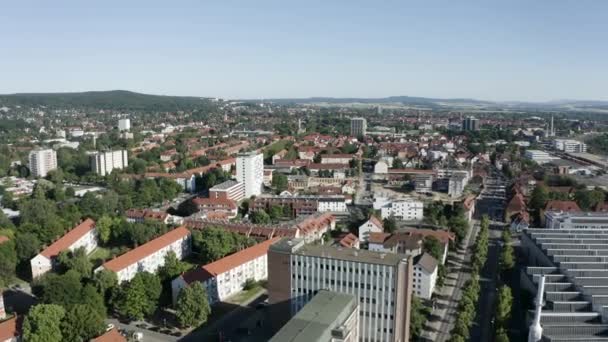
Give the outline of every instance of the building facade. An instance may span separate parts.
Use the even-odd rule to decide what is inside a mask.
[[[531,160],[539,164],[550,163],[552,160],[557,159],[546,152],[539,150],[526,150],[524,155],[526,158]]]
[[[97,246],[97,233],[95,227],[95,221],[91,219],[86,219],[48,247],[32,258],[30,262],[32,277],[33,279],[37,278],[50,271],[55,267],[56,257],[63,251],[73,251],[80,248],[84,248],[87,254],[91,253]]]
[[[128,119],[120,119],[118,122],[118,127],[119,131],[129,131],[131,127],[130,119],[126,118]]]
[[[367,132],[367,122],[365,118],[351,118],[351,121],[350,132],[353,137],[365,136]]]
[[[438,274],[438,264],[437,260],[427,253],[420,255],[414,259],[413,280],[413,293],[419,298],[430,300],[434,291]]]
[[[375,216],[371,216],[368,220],[359,227],[358,234],[358,239],[362,242],[366,243],[369,241],[369,237],[371,233],[382,233],[384,230],[383,226],[383,222]]]
[[[57,169],[57,159],[56,152],[52,149],[43,149],[39,150],[34,150],[29,153],[29,167],[32,177],[46,177],[49,171]]]
[[[479,120],[476,118],[471,116],[464,119],[463,118],[462,125],[462,130],[465,131],[475,131],[479,130]]]
[[[126,168],[128,165],[128,155],[126,150],[118,150],[120,151],[98,152],[89,156],[90,160],[91,171],[101,176],[105,176],[111,173],[115,169],[120,170]]]
[[[401,254],[378,253],[364,250],[347,249],[318,245],[305,245],[304,241],[299,239],[284,239],[271,246],[268,253],[269,270],[268,281],[269,301],[273,308],[275,317],[287,318],[301,310],[322,289],[352,295],[359,301],[359,340],[372,342],[389,341],[409,341],[409,326],[412,286],[412,260]]]
[[[208,296],[209,303],[213,304],[219,301],[220,302],[242,290],[247,280],[261,281],[267,279],[267,255],[268,249],[271,245],[279,240],[279,238],[273,238],[227,256],[216,261],[185,273],[171,282],[172,288],[173,303],[176,303],[179,294],[182,289],[197,281],[202,283],[206,289]]]
[[[553,142],[553,147],[557,150],[562,151],[568,153],[583,153],[587,152],[587,145],[583,142],[575,140],[569,139],[555,139]]]
[[[224,199],[232,200],[238,202],[245,198],[245,190],[244,183],[231,180],[218,184],[209,189],[209,198]]]
[[[296,196],[284,196],[262,195],[255,198],[255,199],[250,205],[252,210],[262,209],[267,211],[273,206],[287,206],[294,217],[310,215],[320,212],[347,212],[346,200],[345,196],[341,195],[312,196],[308,195]]]
[[[565,229],[569,230],[582,229],[601,229],[608,230],[608,213],[604,212],[575,212],[553,211],[545,211],[545,228],[554,229]]]
[[[414,221],[423,219],[423,203],[420,201],[412,199],[404,199],[400,200],[393,201],[382,207],[381,208],[381,215],[382,219],[393,217],[399,220],[408,221]]]
[[[107,270],[115,272],[119,283],[130,280],[139,272],[146,272],[155,273],[159,267],[164,265],[166,253],[174,252],[177,258],[181,260],[190,254],[191,250],[191,235],[189,230],[184,227],[179,227],[171,231],[136,248],[120,256],[105,263],[96,269],[96,272],[103,270]]]
[[[262,193],[264,174],[264,167],[263,154],[254,152],[249,153],[241,153],[237,155],[236,168],[236,180],[243,183],[245,192],[245,197],[248,198],[252,196],[257,196]]]

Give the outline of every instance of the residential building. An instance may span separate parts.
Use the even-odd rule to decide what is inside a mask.
[[[283,239],[271,246],[268,252],[268,293],[273,317],[277,317],[276,323],[281,324],[281,318],[286,319],[300,311],[322,289],[352,295],[359,301],[359,341],[386,341],[393,342],[409,340],[409,327],[412,287],[412,277],[413,261],[402,254],[380,253],[365,250],[347,249],[321,245],[306,245],[303,239]]]
[[[550,211],[557,212],[564,212],[569,213],[578,212],[582,212],[581,208],[578,205],[575,201],[569,200],[549,200],[545,205],[545,207],[541,210],[540,214],[541,222],[541,226],[545,227],[545,220],[546,218],[545,213]]]
[[[221,183],[214,186],[209,189],[209,198],[224,199],[230,200],[238,202],[245,198],[245,190],[244,183],[231,180]]]
[[[191,251],[190,231],[186,228],[182,226],[171,231],[109,261],[108,261],[96,269],[97,272],[105,269],[116,273],[119,284],[120,283],[131,280],[137,273],[146,271],[152,273],[156,272],[158,268],[164,265],[166,254],[171,251],[175,253],[176,257],[180,260],[189,255]]]
[[[415,295],[419,298],[430,300],[434,291],[437,279],[439,266],[437,260],[427,253],[424,253],[414,258],[413,281],[413,290]]]
[[[351,118],[350,135],[354,137],[365,136],[367,133],[367,122],[365,118]]]
[[[564,229],[568,230],[585,229],[603,229],[608,230],[608,213],[602,212],[581,212],[547,211],[545,213],[545,222],[544,227],[551,229]]]
[[[40,177],[42,178],[47,176],[48,172],[57,169],[57,159],[56,152],[52,149],[41,149],[37,150],[34,150],[29,153],[29,167],[32,177]]]
[[[181,224],[184,218],[166,213],[168,212],[149,209],[128,209],[125,213],[126,218],[127,222],[136,223],[142,223],[147,220],[152,220],[161,222],[165,224]]]
[[[217,198],[204,198],[198,197],[191,200],[198,208],[200,213],[202,213],[206,215],[210,213],[215,213],[219,212],[224,213],[226,218],[233,218],[237,216],[238,212],[238,208],[235,201],[229,199]]]
[[[359,342],[359,306],[357,298],[352,295],[328,291],[324,290],[320,290],[297,314],[270,339],[270,342]]]
[[[357,236],[351,233],[343,233],[335,238],[335,240],[334,245],[339,246],[346,248],[352,248],[359,249],[360,247],[360,241],[357,237]]]
[[[433,179],[433,175],[431,174],[417,174],[414,179],[415,189],[416,193],[428,193],[432,192]]]
[[[387,174],[389,168],[387,162],[380,160],[382,161],[378,161],[374,166],[374,174]]]
[[[23,319],[23,316],[16,316],[6,320],[0,322],[0,342],[17,342],[21,341],[21,335]]]
[[[105,176],[110,174],[114,169],[120,170],[126,168],[128,165],[128,155],[126,150],[120,150],[116,151],[102,152],[97,152],[89,156],[91,171],[101,176]]]
[[[360,226],[358,230],[358,237],[360,241],[366,243],[368,242],[370,233],[382,233],[384,230],[382,221],[376,217],[372,215],[367,221]]]
[[[256,281],[265,280],[268,274],[267,267],[267,254],[269,247],[281,238],[273,238],[227,256],[209,264],[194,269],[185,273],[173,280],[171,284],[172,288],[173,303],[176,303],[180,291],[194,282],[201,282],[206,289],[209,299],[210,304],[223,301],[229,297],[243,290],[246,281],[250,279]]]
[[[468,178],[466,175],[458,174],[454,174],[449,178],[448,185],[448,195],[451,197],[461,197],[464,192],[464,190],[468,182]]]
[[[405,199],[389,200],[383,205],[378,208],[381,212],[381,218],[384,219],[391,217],[393,217],[398,220],[407,221],[412,221],[421,220],[423,217],[423,203],[417,200],[408,198],[403,198]],[[377,205],[375,201],[374,206],[375,210]]]
[[[255,152],[249,153],[241,153],[237,155],[236,172],[236,180],[243,183],[245,191],[245,197],[249,198],[252,196],[259,196],[262,192],[264,176],[263,154]]]
[[[525,158],[529,159],[539,164],[540,164],[548,163],[558,158],[552,156],[548,153],[540,150],[526,150],[524,154]]]
[[[89,218],[85,220],[71,230],[62,237],[53,243],[31,259],[30,264],[31,268],[32,278],[37,278],[50,271],[56,266],[56,257],[63,251],[73,251],[82,247],[88,255],[97,247],[97,233],[95,227],[95,221]]]
[[[462,130],[465,131],[475,131],[479,130],[479,120],[476,118],[471,116],[464,119],[463,118],[462,125]]]
[[[255,200],[250,203],[250,209],[253,210],[262,209],[267,211],[273,206],[287,206],[294,217],[309,215],[319,212],[347,213],[348,211],[346,204],[346,200],[344,195],[335,195],[313,196],[309,195],[287,196],[262,195],[255,198]]]
[[[553,142],[553,147],[557,150],[562,151],[568,153],[583,153],[587,152],[587,145],[583,142],[575,140],[569,139],[555,139]]]
[[[126,118],[128,119],[120,119],[118,122],[118,127],[119,131],[129,131],[131,127],[131,124],[130,119]]]
[[[321,164],[349,164],[351,160],[357,158],[357,156],[353,154],[331,154],[329,155],[322,155],[321,160]]]
[[[264,169],[264,177],[263,182],[264,186],[271,187],[272,185],[272,183],[274,171],[273,169]]]
[[[453,233],[443,230],[422,229],[412,228],[405,228],[395,233],[370,233],[368,245],[368,249],[372,251],[391,253],[397,253],[404,254],[408,256],[417,256],[422,254],[422,248],[424,239],[428,237],[432,237],[438,240],[443,246],[442,260],[439,261],[443,264],[446,262],[449,249],[449,243],[454,241],[455,237]]]

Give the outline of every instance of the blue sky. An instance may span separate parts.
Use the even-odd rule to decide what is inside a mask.
[[[312,0],[288,1],[203,1],[113,1],[13,1],[3,0],[0,18],[0,93],[73,91],[123,89],[156,94],[214,96],[229,98],[266,98],[324,96],[345,97],[379,97],[400,95],[451,98],[458,97],[497,100],[608,99],[608,1],[511,0],[507,1],[322,1]]]

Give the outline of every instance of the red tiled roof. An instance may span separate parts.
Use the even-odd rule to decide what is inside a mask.
[[[389,233],[383,233],[385,232],[378,233],[374,232],[370,232],[369,236],[368,237],[368,242],[370,243],[383,244],[386,239],[392,235]]]
[[[195,281],[201,282],[226,272],[238,266],[262,256],[266,254],[270,246],[281,238],[278,237],[265,241],[248,248],[227,256],[216,261],[191,271],[183,274],[182,276],[185,282],[189,284]]]
[[[98,337],[91,340],[91,342],[125,342],[127,341],[125,337],[121,335],[119,331],[115,328],[114,328],[109,331]]]
[[[408,168],[400,169],[396,169],[390,168],[389,170],[388,168],[388,173],[393,173],[412,174],[435,174],[435,170],[420,169]]]
[[[526,205],[525,200],[522,194],[518,192],[512,197],[512,198],[509,202],[506,208],[506,212],[513,212],[526,211]]]
[[[21,331],[22,317],[13,317],[13,318],[0,322],[0,341],[6,341],[12,339],[21,335]]]
[[[545,211],[581,211],[580,207],[578,206],[576,202],[572,201],[571,201],[549,200],[551,201],[548,201],[545,207]]]
[[[348,248],[352,248],[356,245],[358,241],[358,237],[351,233],[349,233],[340,238],[338,242],[341,246]]]
[[[383,223],[380,219],[373,215],[371,217],[370,215],[369,221],[378,227],[383,230],[384,229],[383,224]]]
[[[183,226],[181,226],[173,230],[136,248],[122,255],[103,264],[102,266],[106,269],[117,272],[142,259],[153,254],[162,248],[190,234],[189,230]]]
[[[453,233],[443,230],[422,229],[414,228],[407,228],[400,230],[400,232],[421,235],[423,238],[427,236],[432,236],[436,238],[440,241],[444,243],[448,243],[450,241],[454,241],[455,237]]]
[[[49,259],[55,257],[62,251],[66,250],[83,236],[87,233],[95,228],[95,221],[89,218],[84,221],[71,230],[40,253],[42,255]]]

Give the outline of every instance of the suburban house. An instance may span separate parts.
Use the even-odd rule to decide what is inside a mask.
[[[43,250],[30,261],[32,276],[33,279],[37,278],[53,269],[56,257],[63,251],[73,251],[80,248],[84,248],[87,254],[92,252],[97,246],[97,235],[95,227],[95,221],[89,218],[82,222],[67,233],[62,237]]]
[[[152,273],[156,272],[158,268],[164,265],[166,254],[172,251],[176,256],[180,260],[189,255],[191,251],[190,231],[186,228],[182,226],[175,229],[107,262],[96,269],[96,272],[103,270],[109,270],[115,272],[119,283],[131,280],[137,273],[146,271]]]
[[[370,216],[370,218],[363,224],[359,228],[358,237],[359,241],[364,243],[368,242],[369,237],[370,233],[383,233],[384,230],[382,221],[374,216]]]
[[[418,256],[414,259],[413,278],[413,284],[412,288],[415,295],[420,298],[425,299],[431,299],[437,280],[439,265],[437,260],[427,253]]]
[[[281,239],[277,237],[260,243],[225,257],[209,264],[200,267],[185,273],[172,281],[172,290],[173,302],[176,303],[180,291],[194,282],[201,282],[206,289],[209,297],[209,303],[212,304],[224,300],[234,294],[242,291],[245,283],[249,278],[255,281],[266,279],[268,274],[267,259],[268,247]]]

